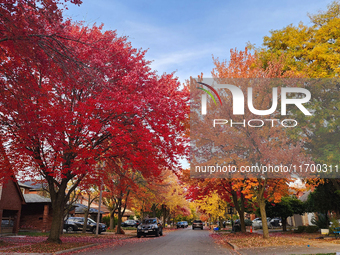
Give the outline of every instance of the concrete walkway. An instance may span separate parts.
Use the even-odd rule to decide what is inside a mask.
[[[308,254],[329,253],[333,253],[340,252],[340,245],[338,244],[318,244],[318,246],[314,246],[312,245],[308,247],[309,246],[278,246],[274,247],[254,248],[245,248],[236,250],[237,254],[248,255],[259,254],[264,255],[283,254],[281,255],[302,254]]]

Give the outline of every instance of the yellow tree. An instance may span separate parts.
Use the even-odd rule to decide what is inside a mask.
[[[215,221],[219,220],[220,224],[221,224],[223,218],[225,218],[227,210],[228,204],[227,202],[220,198],[216,191],[215,191],[205,196],[200,199],[195,200],[195,203],[199,210],[205,214],[207,214]]]
[[[340,160],[340,145],[338,142],[340,138],[340,120],[338,117],[340,113],[339,101],[340,93],[339,81],[340,67],[340,5],[339,1],[335,1],[328,5],[326,11],[320,11],[315,14],[309,14],[311,25],[301,23],[297,26],[290,25],[282,29],[271,31],[271,36],[265,36],[263,44],[265,47],[260,50],[260,56],[264,68],[270,59],[277,57],[283,54],[286,56],[284,63],[284,70],[290,70],[296,74],[308,77],[317,78],[332,78],[332,80],[325,79],[321,84],[314,86],[310,88],[311,92],[314,97],[310,104],[316,113],[310,119],[300,118],[299,122],[301,126],[294,135],[298,137],[304,137],[309,139],[306,147],[315,162],[328,165],[337,165]],[[339,191],[340,189],[339,175],[327,174],[322,177],[328,178]],[[318,180],[308,180],[313,185],[320,183]]]
[[[274,56],[279,56],[283,54],[286,56],[285,61],[284,70],[291,70],[297,73],[306,74],[310,77],[332,77],[340,75],[340,55],[339,57],[340,47],[339,41],[340,33],[340,6],[338,1],[335,1],[328,6],[327,11],[312,15],[308,15],[312,24],[311,26],[306,25],[301,22],[298,26],[289,25],[283,29],[270,31],[271,36],[265,36],[263,45],[267,48],[262,49],[261,57],[265,66]]]

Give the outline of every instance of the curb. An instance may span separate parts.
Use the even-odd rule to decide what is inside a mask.
[[[239,250],[238,246],[230,242],[226,242],[235,250]]]
[[[92,247],[99,246],[105,244],[110,244],[108,243],[97,243],[93,244],[89,244],[89,245],[72,248],[51,253],[16,253],[0,252],[0,255],[24,255],[22,254],[29,255],[47,255],[62,254],[67,253],[84,249]],[[135,237],[137,236],[130,236],[125,238],[117,239],[118,240],[123,240],[130,239]],[[25,245],[21,246],[12,247],[10,248],[14,248],[26,246],[32,245],[30,243],[29,245]],[[3,248],[6,249],[10,249],[8,248]]]
[[[61,254],[71,252],[80,250],[88,248],[102,245],[108,244],[110,243],[101,243],[99,244],[92,244],[84,246],[72,248],[71,249],[63,250],[53,253],[49,253],[45,255],[48,255]],[[127,237],[119,239],[117,240],[124,240],[136,237],[134,236],[129,236],[131,237]],[[39,253],[37,253],[41,255],[43,254]],[[20,254],[22,255],[22,253],[18,253]],[[32,253],[31,255],[33,255]]]
[[[101,244],[92,244],[88,245],[79,247],[72,248],[65,250],[60,251],[53,253],[48,253],[51,254],[61,254],[69,252],[71,252],[84,249],[100,245]]]
[[[24,255],[22,254],[29,255],[51,255],[56,253],[0,253],[2,255],[6,255],[4,254],[9,255]]]

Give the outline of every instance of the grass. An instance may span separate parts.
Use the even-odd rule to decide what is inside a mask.
[[[2,252],[15,253],[13,252],[24,253],[51,253],[63,250],[65,250],[73,248],[85,246],[91,244],[89,243],[69,243],[55,244],[43,242],[44,243],[33,244],[29,246],[27,246],[15,248],[10,249],[2,250]]]
[[[123,230],[137,230],[137,228],[135,227],[122,227]]]
[[[20,231],[19,230],[18,235],[33,236],[33,237],[36,236],[48,236],[49,234],[48,232],[42,233],[43,232],[31,231]]]
[[[12,243],[10,243],[0,240],[0,248],[4,248],[12,246],[14,246],[14,244]]]

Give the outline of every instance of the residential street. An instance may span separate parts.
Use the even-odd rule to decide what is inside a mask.
[[[100,251],[100,254],[130,255],[147,255],[169,255],[210,254],[237,254],[230,250],[225,248],[221,248],[215,244],[213,239],[209,235],[209,230],[198,230],[200,229],[193,230],[190,228],[186,228],[186,229],[174,231],[166,234],[165,236],[157,238],[151,236],[146,238],[151,239],[147,241],[139,243],[129,243],[122,246],[118,246],[113,249],[109,248]],[[94,250],[82,253],[83,254],[98,254],[98,250],[94,249]]]

